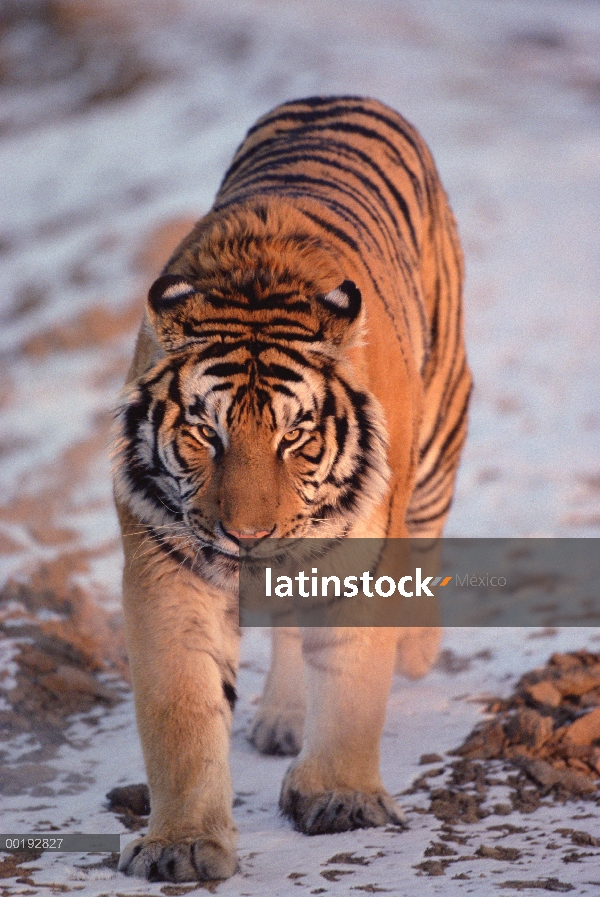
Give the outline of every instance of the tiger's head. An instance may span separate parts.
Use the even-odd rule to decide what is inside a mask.
[[[368,391],[358,388],[344,353],[361,331],[361,294],[353,281],[343,280],[331,289],[332,270],[326,288],[314,282],[314,266],[290,265],[290,246],[282,256],[270,238],[267,249],[258,239],[234,260],[226,256],[231,242],[222,227],[219,240],[214,237],[183,253],[151,287],[147,301],[146,338],[154,348],[144,373],[127,386],[117,412],[114,467],[116,496],[164,549],[173,553],[197,573],[219,585],[234,587],[240,538],[337,537],[344,535],[383,498],[389,477],[385,423],[378,403]]]

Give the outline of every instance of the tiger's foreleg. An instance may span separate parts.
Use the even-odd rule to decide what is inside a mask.
[[[396,653],[396,631],[388,628],[349,629],[344,628],[303,630],[303,648],[307,694],[307,712],[302,751],[285,775],[279,806],[293,821],[297,829],[308,834],[319,834],[387,824],[403,824],[403,812],[383,787],[379,773],[380,744]]]
[[[296,755],[301,750],[306,706],[301,637],[300,629],[295,628],[279,627],[272,630],[272,651],[271,664],[264,690],[258,709],[251,723],[248,734],[249,740],[264,754]]]
[[[151,812],[148,835],[129,844],[121,854],[119,870],[153,880],[186,881],[229,878],[235,871],[237,831],[232,818],[232,790],[228,756],[238,642],[236,627],[230,621],[226,595],[210,589],[185,569],[180,569],[159,551],[140,566],[125,548],[124,603],[126,632],[137,718],[150,790]]]

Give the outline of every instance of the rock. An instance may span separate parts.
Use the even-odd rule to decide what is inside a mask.
[[[548,763],[542,760],[528,758],[522,761],[521,766],[529,776],[545,788],[549,788],[553,786],[560,780],[561,772]]]
[[[564,737],[573,744],[578,745],[588,745],[600,738],[600,707],[598,707],[576,720],[566,729]]]
[[[430,810],[439,819],[446,822],[468,824],[475,822],[487,816],[488,812],[481,808],[482,799],[478,799],[474,794],[454,791],[450,789],[437,789],[432,792]]]
[[[502,756],[502,751],[505,741],[505,736],[503,727],[499,722],[494,720],[486,724],[480,729],[474,732],[460,748],[452,752],[471,759],[494,759]]]
[[[552,734],[553,728],[553,721],[551,717],[545,716],[530,708],[524,708],[517,711],[509,720],[505,726],[505,733],[511,743],[522,745],[535,751],[539,749],[549,738]]]
[[[589,757],[589,761],[593,769],[600,775],[600,748],[593,748]]]
[[[600,846],[600,839],[591,835],[587,832],[581,831],[571,831],[570,834],[572,843],[579,846],[589,846],[596,847]]]
[[[144,783],[113,788],[106,796],[109,803],[109,809],[116,812],[127,810],[138,816],[146,816],[150,814],[150,798],[148,786]]]
[[[589,775],[590,771],[589,765],[584,761],[574,757],[570,757],[567,762],[568,767],[576,771],[580,771],[586,775]]]
[[[493,811],[495,815],[504,816],[510,815],[512,812],[512,806],[507,803],[496,803],[493,807]]]
[[[430,876],[439,876],[445,874],[445,867],[447,864],[447,860],[446,862],[438,860],[427,860],[412,868],[418,869]]]
[[[596,688],[586,693],[580,697],[579,701],[580,707],[591,707],[600,705],[600,687],[596,687]]]
[[[511,847],[495,846],[490,847],[485,845],[481,845],[476,851],[476,856],[483,858],[488,858],[498,860],[514,861],[521,858],[521,852],[519,849]]]
[[[19,662],[36,673],[43,674],[54,671],[56,664],[52,657],[45,652],[34,647],[27,646],[22,648],[19,658]]]
[[[419,760],[419,765],[425,765],[443,762],[443,758],[439,754],[435,753],[422,754]]]
[[[529,776],[545,788],[549,789],[560,786],[573,793],[580,795],[594,793],[597,789],[596,784],[588,776],[575,772],[570,769],[561,770],[555,768],[545,761],[536,759],[521,760],[521,766]]]
[[[562,696],[571,696],[578,697],[600,686],[600,669],[596,668],[586,668],[588,669],[577,670],[562,676],[554,681],[555,688],[559,691]]]
[[[536,703],[554,708],[558,707],[561,701],[561,694],[557,688],[549,681],[545,680],[526,687],[525,691]]]
[[[555,653],[550,656],[549,666],[565,671],[580,668],[582,664],[579,655],[575,653],[569,653],[565,654],[561,653]]]
[[[428,857],[435,856],[456,856],[458,852],[443,842],[434,842],[424,851],[424,856]]]
[[[559,771],[560,779],[559,784],[574,795],[582,795],[595,793],[597,790],[597,784],[588,776],[568,769],[564,771]]]

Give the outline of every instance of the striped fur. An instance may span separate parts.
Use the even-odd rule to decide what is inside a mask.
[[[235,866],[235,830],[230,816],[227,749],[237,661],[234,616],[240,534],[284,536],[439,536],[450,506],[456,469],[465,435],[470,382],[462,334],[462,258],[454,221],[429,151],[415,129],[396,113],[376,101],[352,97],[312,98],[285,104],[259,120],[239,147],[211,209],[182,242],[151,289],[132,367],[115,420],[114,479],[125,550],[124,607],[136,703],[153,804],[149,836],[125,851],[120,868],[132,873],[176,879],[229,876]],[[272,668],[250,737],[261,750],[302,754],[285,778],[280,805],[300,829],[311,833],[400,821],[399,811],[378,779],[378,748],[397,641],[393,630],[318,633],[276,635]],[[405,669],[423,672],[435,649],[438,634],[426,629],[423,640],[404,641]],[[304,740],[303,655],[309,708]],[[202,777],[201,764],[213,764],[210,787]]]

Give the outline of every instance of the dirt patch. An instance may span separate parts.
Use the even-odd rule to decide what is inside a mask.
[[[31,872],[39,871],[39,867],[26,867],[21,864],[26,863],[30,863],[38,859],[42,854],[41,850],[31,851],[23,853],[12,853],[0,860],[0,879],[16,878],[19,884],[24,884],[33,885],[34,881],[31,878]]]
[[[405,794],[427,791],[429,798],[428,811],[442,822],[441,835],[426,848],[424,861],[415,867],[420,875],[443,875],[450,864],[467,859],[493,859],[515,863],[520,857],[521,851],[514,847],[480,844],[471,857],[460,856],[451,843],[464,844],[470,841],[455,827],[477,823],[488,817],[508,815],[514,811],[530,813],[543,805],[575,799],[600,802],[600,654],[583,651],[552,655],[547,664],[522,676],[509,698],[489,700],[487,708],[492,717],[475,728],[462,745],[452,753],[457,759],[424,771]],[[572,888],[556,879],[539,879],[534,883],[511,880],[498,886],[519,889],[532,887],[558,891]],[[600,841],[589,833],[562,829],[556,831],[579,847],[599,847]],[[487,828],[501,833],[500,837],[524,831],[505,823]],[[506,801],[494,803],[492,789],[502,785],[509,792]],[[579,862],[583,855],[571,849],[563,857],[564,862]],[[440,755],[423,755],[421,765],[439,764]],[[444,779],[441,785],[433,780],[442,775]]]
[[[497,886],[504,889],[512,889],[520,891],[524,890],[535,889],[543,890],[553,892],[566,892],[574,890],[574,886],[570,883],[562,882],[556,878],[548,878],[546,879],[524,880],[508,880],[503,882],[499,882]]]
[[[476,729],[455,753],[467,759],[510,759],[528,774],[533,781],[546,790],[561,789],[577,796],[595,792],[600,774],[600,654],[583,651],[566,654],[553,654],[547,665],[523,675],[509,699],[491,701],[487,709],[494,716]]]
[[[68,445],[52,463],[36,469],[38,489],[26,488],[0,506],[0,521],[3,525],[0,551],[22,556],[14,566],[18,573],[0,589],[0,648],[7,661],[0,672],[0,758],[5,761],[0,776],[0,794],[51,793],[49,786],[57,774],[51,762],[58,746],[68,740],[68,720],[75,714],[84,715],[91,726],[98,721],[98,710],[119,701],[128,676],[120,615],[105,612],[85,583],[93,573],[94,565],[119,552],[117,534],[107,527],[105,541],[83,545],[77,521],[82,509],[81,492],[94,477],[109,444],[110,415],[106,413],[94,417],[89,435]],[[100,348],[106,359],[98,378],[116,379],[115,396],[129,362],[122,353],[121,342],[132,338],[139,325],[144,301],[137,298],[117,309],[101,305],[80,311],[61,324],[27,338],[19,351],[36,358]],[[140,271],[156,274],[174,246],[192,226],[188,218],[165,221],[148,236],[134,266]],[[112,513],[109,493],[87,510]],[[33,293],[24,297],[23,314],[42,299]],[[146,823],[134,813],[127,816],[127,826],[135,830]],[[8,451],[23,451],[23,446],[18,443],[3,446]]]
[[[443,672],[454,675],[470,670],[474,661],[489,661],[493,659],[493,654],[489,649],[485,649],[474,654],[470,655],[460,655],[449,649],[444,649],[440,653],[436,662],[435,667]]]
[[[0,640],[12,645],[11,664],[2,681],[3,707],[0,711],[1,744],[19,736],[29,736],[20,760],[3,765],[0,777],[0,793],[15,794],[45,785],[55,777],[55,771],[47,763],[59,745],[68,741],[68,718],[75,714],[88,714],[98,706],[109,707],[121,700],[123,688],[128,688],[123,680],[124,659],[119,650],[108,650],[107,644],[117,645],[118,620],[112,620],[76,587],[61,581],[60,572],[49,565],[36,572],[28,583],[9,582],[0,594]],[[96,721],[96,715],[89,716],[90,725]]]
[[[108,803],[108,807],[130,831],[138,831],[146,826],[150,812],[150,797],[148,785],[144,783],[113,788],[106,796]]]

